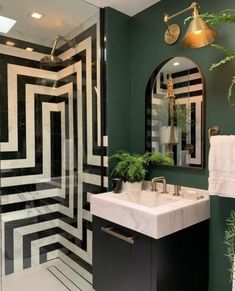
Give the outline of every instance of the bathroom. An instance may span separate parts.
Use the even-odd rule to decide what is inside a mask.
[[[203,150],[201,167],[188,167],[152,166],[147,179],[163,175],[169,184],[208,190],[208,159],[210,143],[206,133],[214,126],[219,126],[221,135],[234,135],[234,107],[230,105],[227,99],[228,90],[234,71],[233,63],[227,63],[223,67],[210,71],[210,66],[224,57],[223,53],[209,45],[194,49],[182,47],[181,40],[188,26],[183,20],[191,15],[189,10],[169,22],[177,23],[182,29],[180,40],[172,45],[166,44],[164,40],[166,25],[163,20],[165,13],[173,14],[191,5],[191,1],[182,0],[140,1],[138,6],[135,2],[124,1],[125,6],[113,6],[112,2],[70,0],[65,2],[61,1],[26,1],[0,0],[0,15],[18,20],[8,33],[0,32],[0,93],[1,181],[1,291],[80,290],[115,291],[96,288],[92,264],[93,225],[90,205],[91,195],[111,191],[107,158],[120,149],[141,154],[146,151],[146,88],[150,76],[159,65],[173,57],[184,57],[193,61],[200,69],[204,78],[204,100],[202,138]],[[234,199],[210,196],[210,219],[206,221],[206,233],[201,242],[206,244],[202,252],[208,252],[205,262],[209,264],[207,272],[208,288],[200,290],[219,291],[233,291],[224,241],[224,222],[235,207]],[[234,36],[235,25],[230,24],[217,27],[219,35],[215,42],[234,51]],[[216,12],[226,9],[234,9],[233,0],[218,1],[200,0],[201,12]],[[52,55],[53,44],[55,53],[64,62],[43,64],[42,58]],[[30,18],[33,12],[42,13],[41,19]],[[107,271],[107,281],[126,281],[122,278],[110,278]],[[131,287],[120,291],[138,291]],[[164,286],[161,290],[174,290]],[[143,291],[156,289],[147,289],[147,283]],[[141,278],[139,272],[136,281]],[[195,237],[195,245],[199,242]]]

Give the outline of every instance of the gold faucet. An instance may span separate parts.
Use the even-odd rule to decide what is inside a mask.
[[[154,177],[151,181],[151,191],[157,191],[157,184],[158,182],[162,182],[163,184],[163,189],[162,193],[168,193],[167,191],[167,187],[166,178],[162,176],[160,177]]]

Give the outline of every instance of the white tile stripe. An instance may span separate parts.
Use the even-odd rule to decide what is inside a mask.
[[[195,120],[196,124],[196,133],[195,131],[196,136],[195,138],[197,142],[196,143],[196,154],[195,158],[190,158],[190,163],[201,165],[201,146],[202,146],[201,142],[201,138],[202,132],[200,124],[201,118],[201,113],[202,115],[201,109],[201,105],[203,97],[202,96],[198,96],[196,97],[184,98],[176,99],[176,103],[177,105],[184,104],[191,106],[192,103],[195,103],[196,109],[195,107],[196,116]],[[191,143],[191,134],[190,136],[191,131],[190,126],[191,126],[189,123],[188,127],[188,131],[187,138],[188,138],[187,142],[190,143]]]
[[[97,36],[96,45],[96,53],[97,51],[96,59],[96,63],[97,81],[97,124],[97,145],[100,146],[101,146],[101,134],[102,136],[101,129],[101,74],[100,76],[101,71],[100,67],[101,61],[101,49],[100,34],[101,36],[100,27],[100,18],[98,14],[97,13],[96,22],[96,38]]]
[[[12,47],[10,49],[10,47],[6,45],[0,44],[0,54],[8,55],[20,58],[25,58],[23,59],[31,60],[40,61],[41,58],[45,56],[45,54],[36,52],[34,51],[30,52],[20,48]]]
[[[202,90],[203,86],[202,88],[202,84],[198,84],[196,85],[191,85],[187,87],[185,87],[174,89],[174,93],[175,95],[185,93],[189,94],[188,95],[190,99],[191,97],[189,96],[190,92],[197,91],[198,91]]]
[[[30,76],[35,77],[44,77],[50,79],[55,80],[57,73],[48,71],[32,68],[17,65],[7,64],[7,71],[8,77],[7,75],[8,91],[8,122],[9,134],[9,138],[8,142],[1,142],[0,145],[1,151],[18,151],[18,136],[17,132],[18,124],[17,113],[18,109],[17,98],[17,75],[21,74],[22,75]]]
[[[190,74],[190,73],[187,75],[178,77],[174,77],[173,79],[173,83],[175,84],[184,82],[191,81],[197,79],[202,79],[202,76],[200,72],[198,72],[196,73]]]
[[[196,72],[198,73],[191,74],[187,76],[178,77],[173,79],[173,83],[176,84],[176,83],[185,82],[193,80],[200,78],[201,78],[201,74],[200,72]],[[160,87],[161,85],[160,78],[161,80],[160,72],[157,76],[157,80],[156,81],[157,83],[157,87],[155,92],[153,92],[153,94],[157,94],[165,96],[166,94],[166,89],[164,89]],[[164,75],[165,79],[164,81],[166,84],[166,75]],[[176,94],[176,90],[178,89],[174,89],[174,93]],[[202,89],[202,84],[201,87]],[[184,86],[183,88],[185,88]]]
[[[13,242],[14,240],[14,272],[23,270],[23,236],[41,231],[47,230],[53,228],[58,227],[65,231],[70,233],[71,234],[75,237],[81,240],[82,238],[80,234],[81,230],[77,229],[70,225],[59,219],[55,219],[53,220],[47,221],[29,225],[21,227],[15,228],[13,234],[14,232]]]
[[[83,210],[82,215],[88,219],[91,219],[91,216],[89,212],[85,211],[84,212]],[[70,202],[73,202],[73,198],[71,201],[71,195],[69,196],[70,198]],[[60,209],[60,206],[62,205],[58,205],[58,209]],[[106,180],[107,183],[107,176],[105,180]],[[98,131],[100,128],[97,128]],[[27,194],[25,193],[20,193],[23,194]],[[97,110],[99,109],[97,106]],[[98,112],[100,113],[100,109]],[[71,149],[70,147],[70,151],[71,153]],[[98,156],[94,156],[92,157],[96,157]],[[99,135],[98,135],[99,137],[101,136]],[[98,61],[97,64],[99,63]],[[92,148],[92,143],[91,146]],[[92,139],[92,136],[91,137]],[[71,184],[70,185],[71,187]]]
[[[59,250],[58,251],[59,255],[58,256],[60,259],[70,266],[84,278],[89,282],[92,284],[93,280],[93,278],[92,274],[85,269],[80,265],[76,263],[76,262]]]
[[[83,165],[83,158],[84,160],[83,153],[83,122],[84,124],[83,117],[83,110],[82,89],[82,81],[77,81],[77,147],[78,151],[77,168],[77,189],[78,193],[77,202],[77,213],[78,211],[77,219],[77,223],[80,236],[81,238],[82,236],[82,231],[83,227],[82,222],[81,215],[83,207],[83,183],[82,179]],[[82,68],[81,66],[78,72],[78,76],[82,76]]]
[[[81,26],[70,32],[67,38],[70,39],[77,36],[79,34],[86,29],[87,29],[95,24],[96,26],[96,49],[97,55],[95,56],[96,60],[96,67],[97,83],[97,87],[95,87],[95,89],[99,98],[97,98],[97,125],[98,123],[97,130],[97,142],[98,146],[101,146],[101,112],[100,107],[101,109],[101,104],[100,91],[101,93],[100,86],[100,61],[101,57],[100,38],[100,20],[99,13],[97,13],[94,15],[86,21]]]
[[[35,94],[42,94],[54,96],[59,96],[63,94],[68,93],[72,94],[72,84],[67,84],[58,88],[53,88],[42,86],[27,84],[26,87],[26,112],[26,143],[27,141],[26,148],[27,152],[26,153],[26,159],[6,160],[2,160],[0,166],[1,164],[1,169],[8,169],[20,167],[33,167],[35,164],[35,137],[34,114]],[[15,113],[10,110],[12,115],[9,118],[9,124],[17,123],[16,113]],[[9,102],[9,106],[12,107],[17,106],[17,102],[15,98],[15,94],[12,94],[13,98],[10,98]],[[14,87],[17,86],[15,83],[17,79],[17,72],[15,75],[15,70],[12,69],[12,74],[11,76],[12,80],[12,84]],[[4,151],[8,149],[5,142],[5,146],[1,143],[1,151]],[[17,130],[14,134],[17,134]],[[9,140],[9,143],[13,142]],[[14,126],[14,131],[16,130]]]
[[[47,257],[46,261],[48,261],[56,259],[59,257],[60,253],[59,249],[57,249],[46,253],[46,257]]]
[[[88,99],[87,97],[88,113],[87,111],[88,132],[87,136],[88,140],[88,163],[96,165],[100,165],[100,156],[93,155],[92,151],[93,139],[92,129],[93,125],[89,117],[92,116],[92,108],[91,104],[92,92],[91,70],[92,66],[91,55],[91,37],[88,37],[87,39],[81,42],[77,45],[75,49],[70,49],[60,55],[61,59],[65,60],[82,51],[86,49],[87,52],[86,57],[86,69],[87,93]],[[17,139],[17,117],[16,119],[17,111],[17,96],[15,95],[13,99],[8,97],[9,103],[13,103],[13,106],[9,104],[8,110],[9,134],[9,141],[6,143],[1,143],[1,151],[17,151],[18,140]],[[12,55],[20,57],[24,57],[30,59],[36,60],[40,60],[46,54],[42,54],[34,52],[28,52],[23,50],[25,54],[22,54],[22,49],[14,48],[13,50],[9,50],[5,45],[0,45],[0,52],[8,55]],[[19,74],[26,75],[30,75],[34,77],[42,77],[39,71],[43,72],[47,72],[46,79],[56,80],[60,79],[61,72],[67,69],[65,69],[58,72],[53,72],[39,69],[35,69],[21,66],[7,64],[9,66],[27,68],[27,71],[31,69],[31,73],[26,73],[24,69]],[[101,118],[100,114],[101,110],[100,91],[100,83],[97,78],[98,83],[97,92],[97,114],[97,121],[98,145],[100,145],[101,127]],[[100,56],[100,47],[97,41],[97,52],[99,52],[99,58]],[[100,67],[99,60],[97,60],[97,66]],[[37,71],[36,76],[32,71],[32,70]],[[7,96],[12,96],[9,91]],[[9,83],[10,78],[8,78],[8,85]],[[14,90],[16,95],[17,90]],[[57,74],[59,77],[58,79]]]
[[[83,219],[87,220],[88,221],[92,222],[92,216],[91,212],[83,209],[82,214]]]
[[[74,291],[80,291],[82,290],[78,288],[72,283],[74,282],[72,282],[54,266],[50,266],[49,268],[48,266],[48,271],[49,271],[59,280],[69,289],[67,290]]]
[[[1,195],[0,198],[0,205],[5,205],[15,203],[19,203],[34,200],[42,199],[46,198],[59,196],[60,197],[65,198],[65,193],[64,189],[55,188],[51,189],[42,190],[27,192],[7,195]]]
[[[87,238],[88,236],[87,243],[87,252],[81,249],[63,237],[61,235],[57,234],[43,238],[36,240],[32,241],[31,244],[31,249],[32,267],[40,264],[40,249],[41,247],[55,243],[59,243],[72,252],[82,259],[90,264],[92,264],[92,236],[91,232],[87,229]]]
[[[58,204],[53,204],[55,205],[49,205],[38,207],[27,209],[15,211],[7,213],[2,213],[1,216],[1,229],[4,230],[5,228],[3,223],[7,222],[28,218],[37,217],[38,215],[42,215],[52,213],[58,211]],[[5,243],[4,245],[5,239],[5,231],[2,231],[2,257],[2,270],[5,270]]]
[[[60,235],[59,234],[55,234],[55,235],[48,236],[37,240],[31,241],[31,267],[32,267],[36,266],[40,264],[40,247],[41,247],[55,243],[58,243],[60,239]]]
[[[60,55],[60,57],[64,60],[65,60],[71,57],[79,52],[83,50],[86,50],[86,77],[87,99],[86,98],[87,105],[86,103],[87,111],[87,121],[86,119],[87,125],[87,156],[88,164],[99,166],[101,165],[101,157],[97,155],[93,155],[93,124],[91,116],[93,116],[92,107],[92,41],[91,37],[89,37],[83,41],[77,45],[78,46],[74,49],[69,49],[65,52]],[[98,102],[97,105],[97,110],[99,111],[102,109],[98,107],[100,106],[100,102]],[[97,122],[98,126],[101,127],[100,122]],[[101,132],[101,129],[98,129],[98,132]]]
[[[91,284],[86,281],[83,277],[78,274],[72,269],[62,261],[57,261],[54,266],[70,280],[75,285],[81,289],[78,290],[87,291],[93,290]],[[60,277],[64,283],[67,281],[63,281],[63,278]],[[67,286],[66,283],[65,285]]]
[[[42,231],[56,227],[58,227],[59,223],[58,218],[54,220],[46,221],[41,223],[33,224],[23,227],[15,228],[13,232],[13,239],[14,247],[13,251],[14,255],[14,272],[17,272],[23,270],[23,236],[29,234],[38,232]]]
[[[17,151],[18,139],[17,130],[18,126],[17,119],[17,75],[29,76],[37,78],[42,78],[56,81],[66,76],[76,72],[77,65],[78,63],[70,66],[58,72],[54,72],[40,69],[33,68],[17,65],[9,64],[7,65],[8,75],[8,96],[11,96],[11,98],[8,98],[8,109],[9,137],[9,141],[5,143],[0,143],[1,151]],[[76,49],[69,49],[77,53],[85,49],[87,44],[91,46],[91,41],[85,40],[77,45]],[[91,65],[91,58],[90,60],[90,67]],[[89,74],[86,76],[89,77]],[[90,76],[91,79],[91,73]]]
[[[90,184],[95,184],[93,185],[101,186],[101,182],[102,178],[100,175],[98,175],[87,173],[82,173],[82,176],[83,182]],[[104,176],[103,179],[104,183],[104,187],[108,187],[108,177]]]
[[[12,177],[2,178],[1,179],[1,186],[4,187],[27,184],[32,183],[40,183],[42,179],[43,181],[44,182],[50,182],[51,178],[51,168],[50,170],[51,162],[51,147],[50,140],[51,142],[50,135],[50,113],[51,111],[60,112],[65,112],[64,107],[64,103],[42,103],[42,113],[43,119],[42,117],[43,143],[43,169],[42,174],[33,175],[19,176],[14,177],[14,180]],[[61,124],[62,130],[63,132],[65,129],[65,125],[63,121],[64,119],[62,114]],[[64,178],[65,173],[61,174]]]
[[[58,210],[58,204],[54,204],[52,205],[48,205],[26,209],[9,212],[3,213],[1,215],[1,222],[3,223],[17,220],[29,218],[37,216],[51,213],[59,211]],[[2,229],[4,229],[4,225],[2,225]]]

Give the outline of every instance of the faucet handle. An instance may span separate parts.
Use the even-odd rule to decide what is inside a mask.
[[[181,195],[180,190],[181,190],[181,186],[179,185],[174,185],[174,191],[173,195],[176,196],[180,196]]]

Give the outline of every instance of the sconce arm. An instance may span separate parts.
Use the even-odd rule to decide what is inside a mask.
[[[192,4],[188,7],[180,11],[175,13],[175,14],[170,15],[166,14],[164,16],[164,22],[166,23],[171,19],[186,12],[190,10],[198,11],[199,7],[199,6],[196,2],[192,2]]]

